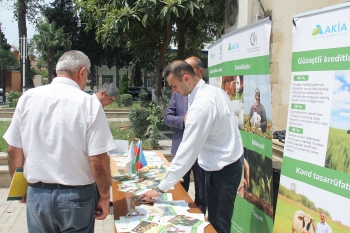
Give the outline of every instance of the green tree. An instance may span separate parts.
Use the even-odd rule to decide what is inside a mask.
[[[35,41],[37,48],[47,60],[48,76],[48,83],[51,83],[53,76],[53,66],[54,58],[59,48],[63,47],[67,50],[69,50],[71,45],[71,40],[67,39],[67,35],[63,31],[63,27],[57,29],[56,22],[49,23],[43,20],[41,20],[37,23],[36,27],[38,34],[34,35],[33,40]]]
[[[13,66],[11,67],[16,67],[18,66],[18,62],[10,51],[10,45],[8,44],[4,34],[3,33],[0,26],[0,84],[3,91],[2,93],[3,101],[4,102],[6,102],[6,97],[5,93],[6,85],[6,75],[8,67]]]
[[[219,1],[209,0],[205,1],[195,0],[166,0],[162,1],[150,0],[126,0],[122,1],[114,0],[77,0],[76,2],[79,10],[86,22],[86,30],[96,28],[96,39],[101,42],[104,46],[112,46],[123,41],[126,46],[131,49],[134,57],[133,63],[143,65],[148,62],[152,65],[152,61],[156,66],[156,94],[158,102],[164,104],[164,100],[161,93],[162,83],[162,76],[165,65],[165,58],[170,42],[173,37],[176,30],[175,24],[184,34],[185,23],[180,25],[181,20],[187,22],[185,19],[190,18],[196,18],[198,22],[203,21],[207,21],[205,16],[218,14],[220,7],[226,5],[224,0]],[[223,19],[224,7],[217,18],[210,18],[210,22],[200,25],[214,25],[219,19]],[[212,32],[221,31],[219,30],[212,30]],[[209,30],[203,30],[203,34]],[[222,26],[224,21],[221,21]],[[195,32],[201,29],[199,28]]]

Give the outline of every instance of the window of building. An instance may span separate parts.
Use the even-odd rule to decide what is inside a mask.
[[[151,87],[152,85],[152,80],[150,78],[146,80],[147,82],[147,87]]]
[[[113,75],[102,75],[102,85],[106,83],[112,83],[113,81]]]

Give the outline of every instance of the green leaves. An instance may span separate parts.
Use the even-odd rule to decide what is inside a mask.
[[[319,28],[315,28],[312,33],[312,36],[314,36],[318,34],[321,29]]]

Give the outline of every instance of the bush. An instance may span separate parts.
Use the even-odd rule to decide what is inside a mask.
[[[132,123],[132,127],[136,137],[140,139],[142,139],[147,130],[148,126],[150,123],[151,122],[147,119],[150,113],[150,112],[147,108],[141,107],[137,107],[139,108],[133,108],[131,109],[128,117],[131,123]]]
[[[22,94],[21,92],[10,91],[7,96],[7,100],[9,104],[9,107],[14,108],[16,107],[18,100]]]
[[[127,94],[128,92],[128,78],[126,74],[125,74],[121,76],[120,79],[119,91],[121,95],[123,94]]]
[[[142,107],[146,107],[147,108],[151,102],[150,100],[143,100],[142,102],[141,100],[140,106]]]
[[[117,102],[118,106],[121,107],[121,105],[125,105],[123,106],[127,107],[132,105],[132,96],[129,94],[123,94],[121,95],[120,95],[116,102]]]

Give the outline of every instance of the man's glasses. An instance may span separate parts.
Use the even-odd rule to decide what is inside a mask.
[[[87,84],[91,83],[91,80],[87,80],[86,82]],[[90,73],[86,68],[85,70],[87,71],[89,77]]]

